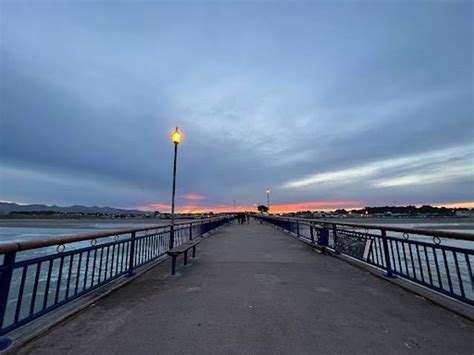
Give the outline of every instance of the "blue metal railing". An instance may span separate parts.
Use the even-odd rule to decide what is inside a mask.
[[[35,241],[6,244],[0,245],[0,336],[5,334],[102,286],[118,278],[134,274],[134,270],[164,256],[170,245],[171,225],[158,225],[152,227],[133,229],[128,229]],[[228,216],[176,224],[174,228],[174,246],[178,246],[192,239],[199,238],[230,221]]]
[[[327,246],[335,252],[347,255],[360,261],[384,270],[387,277],[401,277],[470,305],[474,305],[474,234],[419,229],[345,223],[326,220],[316,220],[267,216],[256,216],[261,220],[277,227],[311,244]]]

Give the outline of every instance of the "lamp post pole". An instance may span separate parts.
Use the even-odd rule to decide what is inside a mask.
[[[271,189],[269,188],[266,189],[267,199],[267,206],[270,211],[270,195]]]
[[[171,213],[171,217],[170,240],[170,249],[174,247],[174,237],[175,215],[175,202],[176,180],[177,157],[177,155],[179,142],[182,140],[182,135],[177,126],[175,130],[171,135],[172,140],[174,144],[174,154],[173,175],[172,196]]]

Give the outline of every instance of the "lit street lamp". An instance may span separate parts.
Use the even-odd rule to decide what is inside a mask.
[[[271,190],[270,188],[266,188],[265,193],[266,191],[267,197],[267,206],[269,210],[270,208],[270,196]]]
[[[170,249],[174,247],[174,227],[175,221],[174,223],[175,217],[175,201],[176,179],[176,175],[177,157],[178,145],[183,138],[182,134],[179,130],[177,126],[176,129],[172,132],[171,137],[174,144],[174,155],[173,174],[172,197],[171,219],[170,240]]]

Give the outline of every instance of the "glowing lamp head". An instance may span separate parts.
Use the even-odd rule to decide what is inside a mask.
[[[171,137],[172,140],[175,144],[179,144],[183,138],[183,136],[181,132],[179,130],[177,126],[176,129],[172,132]]]
[[[267,194],[270,194],[271,190],[270,188],[266,188],[266,190],[265,190]]]

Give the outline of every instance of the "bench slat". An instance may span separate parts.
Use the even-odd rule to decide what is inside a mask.
[[[183,253],[193,247],[197,245],[202,241],[200,240],[194,240],[173,248],[167,251],[167,254],[171,256],[176,256]]]

